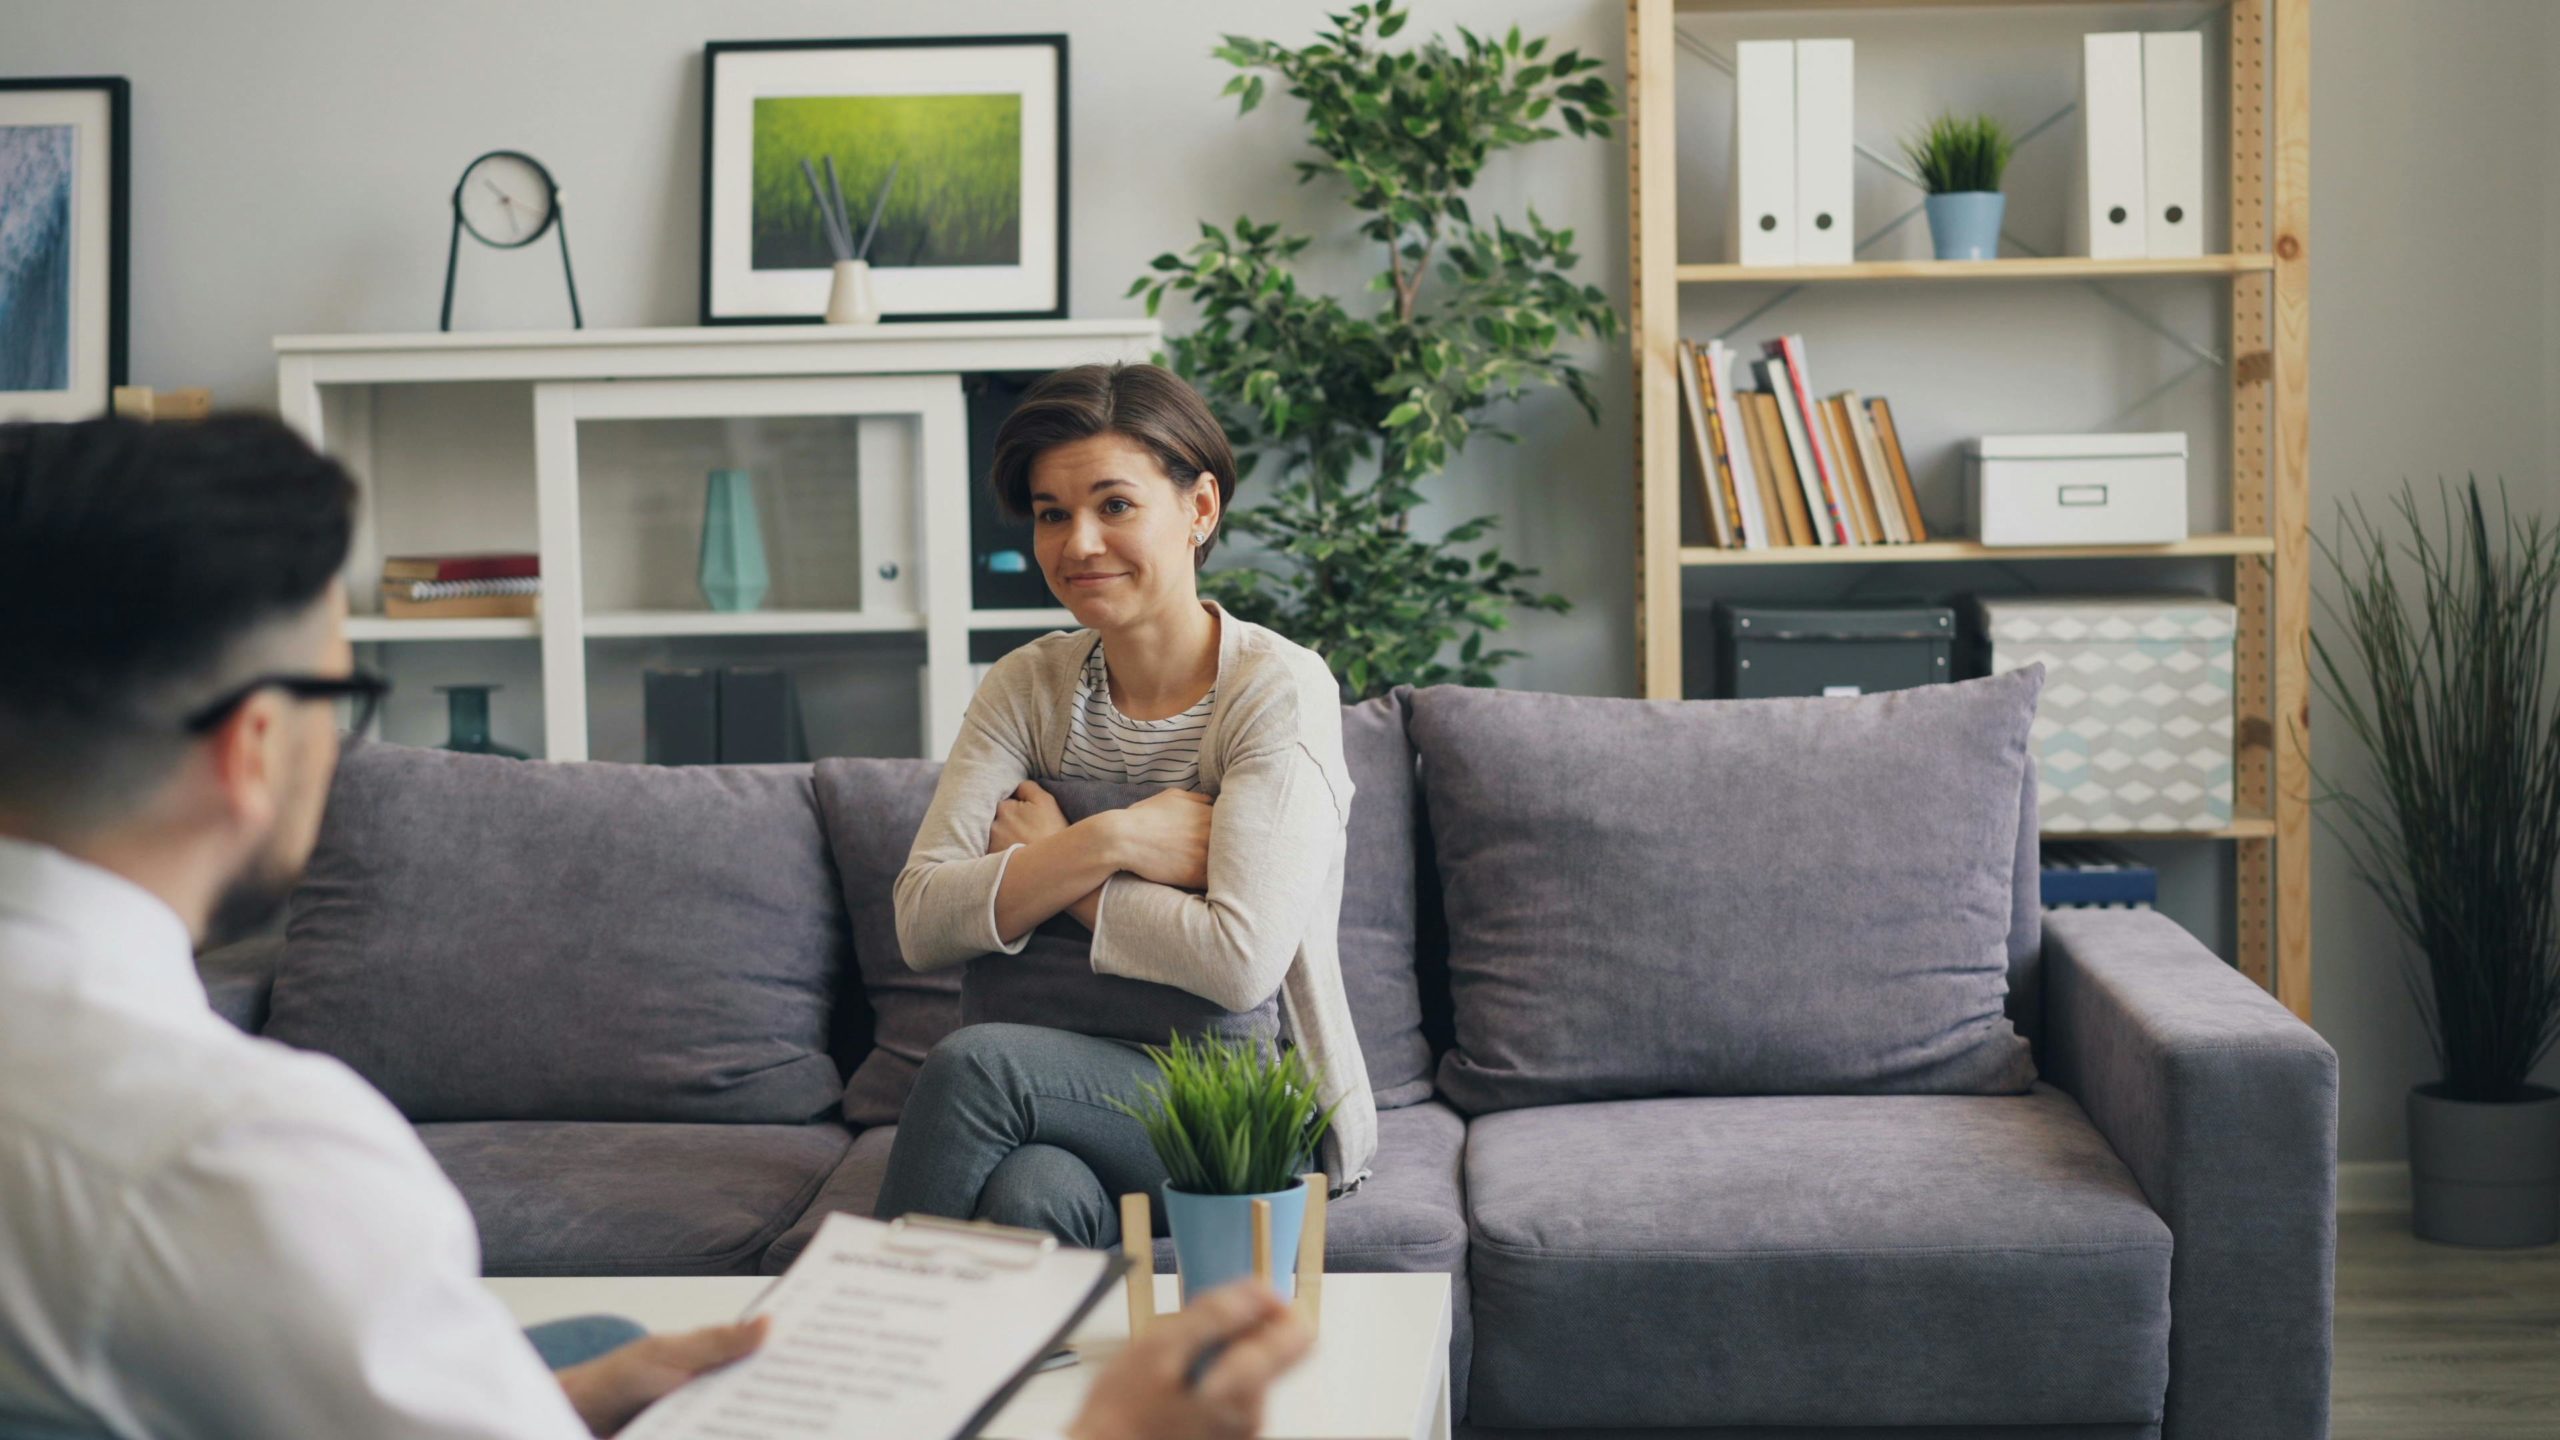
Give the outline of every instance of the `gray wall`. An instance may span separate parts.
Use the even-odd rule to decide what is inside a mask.
[[[1238,121],[1206,50],[1222,30],[1303,39],[1324,8],[1208,0],[982,1],[933,7],[737,0],[714,7],[659,0],[450,0],[432,5],[306,0],[179,6],[144,0],[5,0],[0,7],[0,66],[15,74],[120,72],[136,82],[133,370],[137,384],[209,384],[226,403],[270,402],[273,334],[433,328],[453,176],[482,149],[523,147],[548,162],[563,185],[588,318],[596,326],[684,326],[695,318],[700,44],[710,38],[1067,30],[1073,43],[1072,313],[1130,314],[1121,291],[1154,252],[1184,243],[1196,217],[1246,213],[1338,237],[1342,215],[1329,190],[1290,182],[1302,131],[1285,96]],[[2533,0],[2318,0],[2314,52],[2313,513],[2440,473],[2505,475],[2547,507],[2560,417],[2544,403],[2560,377],[2560,146],[2560,13]],[[2031,294],[1970,288],[1822,297],[1743,333],[1806,332],[1828,384],[1892,393],[1913,437],[1933,515],[1952,518],[1951,443],[1969,430],[2090,425],[2176,371],[2177,357],[2067,286]],[[1578,603],[1572,615],[1525,620],[1512,684],[1617,694],[1634,686],[1627,364],[1613,345],[1591,356],[1610,419],[1596,432],[1554,395],[1523,407],[1518,447],[1484,446],[1439,486],[1449,516],[1496,511],[1509,549]],[[2069,93],[2070,37],[2083,29],[2173,22],[2175,7],[2074,9],[1736,27],[1683,21],[1720,50],[1741,32],[1861,35],[1862,139],[1882,145],[1940,100],[2032,121]],[[2425,1062],[2396,981],[2397,949],[2325,838],[2315,857],[2318,1022],[2346,1057],[2345,1156],[2380,1161],[2400,1154],[2399,1096]],[[1515,215],[1528,203],[1581,233],[1587,277],[1625,296],[1624,158],[1615,145],[1556,143],[1492,168],[1477,208]],[[467,250],[458,325],[549,328],[566,320],[552,256]],[[1524,28],[1614,59],[1623,55],[1623,8],[1612,0],[1435,0],[1411,33],[1460,22]],[[1706,259],[1721,247],[1706,195],[1724,80],[1694,54],[1683,54],[1684,244]],[[2058,223],[2056,138],[2021,156],[2011,228],[2034,240]],[[2192,852],[2169,862],[2176,909],[2208,933],[2219,932],[2225,866]],[[2206,376],[2127,421],[2220,433],[2214,377]],[[2150,286],[2131,295],[2210,344],[2225,341],[2205,292]],[[1368,254],[1340,240],[1319,251],[1318,280],[1362,277]],[[1866,227],[1888,217],[1903,193],[1870,170],[1860,198]],[[1723,328],[1748,306],[1692,296],[1691,328]],[[2353,778],[2333,727],[2316,720],[2324,763]],[[1913,253],[1915,225],[1870,254]]]
[[[2553,476],[2560,445],[2560,209],[2560,100],[2560,9],[2524,0],[2318,0],[2313,36],[2312,463],[2314,526],[2326,529],[2341,504],[2384,505],[2406,478],[2430,487],[2437,477],[2505,478],[2518,505],[2560,514]],[[2410,1084],[2434,1077],[2433,1062],[2400,983],[2403,950],[2379,907],[2356,882],[2338,843],[2324,832],[2313,849],[2315,1022],[2342,1054],[2341,1154],[2351,1160],[2398,1159],[2404,1152],[2402,1097]],[[2351,786],[2367,771],[2324,703],[2314,707],[2315,756],[2325,778]]]

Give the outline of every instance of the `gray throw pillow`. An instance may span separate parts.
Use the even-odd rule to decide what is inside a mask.
[[[1415,1105],[1432,1097],[1433,1054],[1423,1032],[1417,972],[1417,797],[1415,753],[1406,732],[1408,686],[1342,710],[1343,751],[1355,792],[1346,835],[1346,858],[1337,939],[1342,982],[1379,1110]]]
[[[917,1069],[934,1045],[960,1024],[1000,1022],[1031,1024],[1141,1043],[1162,1044],[1174,1033],[1269,1038],[1279,1032],[1276,995],[1252,1012],[1236,1014],[1176,988],[1091,972],[1088,935],[1072,917],[1056,917],[1039,928],[1019,955],[989,956],[937,974],[919,975],[906,966],[897,941],[893,893],[941,771],[938,762],[898,759],[829,759],[816,765],[815,782],[852,926],[855,956],[875,1019],[873,1047],[846,1088],[843,1110],[848,1121],[864,1126],[896,1123]],[[1158,788],[1051,779],[1045,782],[1071,821],[1144,798]]]
[[[849,1078],[842,1094],[842,1114],[849,1123],[863,1127],[896,1124],[918,1068],[931,1048],[960,1024],[960,973],[954,969],[921,975],[904,964],[895,929],[893,889],[943,768],[936,760],[823,759],[814,766],[813,780],[826,839],[838,873],[842,904],[849,916],[855,964],[874,1020],[871,1048]]]
[[[369,743],[343,757],[306,879],[293,896],[264,1034],[345,1060],[414,1120],[550,1120],[799,1123],[826,1112],[842,1088],[828,1045],[830,1008],[850,948],[806,767],[669,767],[525,762]]]
[[[1989,678],[1852,699],[1660,702],[1434,687],[1412,695],[1412,724],[1447,910],[1457,1043],[1438,1071],[1443,1096],[1468,1112],[1651,1095],[2020,1094],[2035,1078],[2027,1047],[2005,1014],[2024,776],[2041,666]]]
[[[1140,1044],[1164,1045],[1171,1036],[1272,1041],[1280,1032],[1277,993],[1247,1012],[1233,1012],[1176,987],[1092,972],[1089,933],[1072,917],[1059,916],[1039,926],[1020,954],[983,956],[966,964],[961,990],[963,1024],[1008,1023],[1043,1026]],[[1166,787],[1051,778],[1040,783],[1054,795],[1071,824],[1103,811],[1126,808]]]

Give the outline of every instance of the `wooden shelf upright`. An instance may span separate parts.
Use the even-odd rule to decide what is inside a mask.
[[[2235,821],[2228,829],[2173,837],[2236,846],[2238,967],[2307,1021],[2311,1007],[2308,720],[2311,549],[2308,528],[2309,0],[2224,0],[2229,22],[2229,233],[2226,253],[2186,261],[2094,261],[2079,257],[1767,267],[1682,262],[1676,251],[1676,15],[1950,7],[1950,0],[1628,0],[1627,132],[1637,455],[1637,624],[1643,694],[1660,699],[1683,695],[1683,571],[1707,566],[1974,559],[2043,560],[2125,558],[2124,548],[2045,547],[2031,552],[1985,552],[1961,542],[1918,554],[1768,556],[1683,547],[1680,525],[1683,472],[1677,363],[1679,298],[1683,285],[1993,283],[2184,273],[2230,291],[2231,533],[2156,550],[2158,558],[2226,558],[2235,568]],[[1971,6],[2012,8],[2022,3],[2072,4],[2074,0],[1971,0]]]

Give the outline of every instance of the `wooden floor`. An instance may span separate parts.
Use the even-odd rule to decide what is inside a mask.
[[[2547,1440],[2560,1435],[2560,1246],[2514,1251],[2479,1251],[2429,1244],[2412,1237],[2405,1214],[2342,1214],[2335,1297],[2332,1440]]]

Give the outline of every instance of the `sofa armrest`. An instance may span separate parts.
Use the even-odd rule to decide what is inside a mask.
[[[242,1031],[254,1035],[262,1031],[267,1018],[273,981],[285,943],[281,932],[258,935],[206,951],[196,957],[197,968],[213,1010]]]
[[[2049,1078],[2076,1097],[2172,1231],[2170,1374],[2162,1436],[2318,1437],[2327,1434],[2335,1230],[2337,1059],[2316,1033],[2169,919],[2149,911],[2059,911],[2047,915],[2044,944]]]

